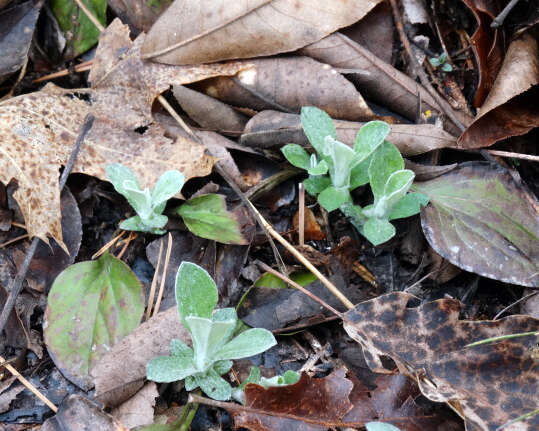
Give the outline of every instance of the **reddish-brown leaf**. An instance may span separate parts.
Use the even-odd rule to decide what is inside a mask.
[[[325,235],[322,231],[320,226],[315,217],[313,213],[309,208],[305,208],[304,228],[305,240],[321,240],[325,238]],[[295,230],[299,232],[299,211],[293,216],[293,225]]]
[[[345,377],[346,369],[340,369],[324,378],[312,378],[303,373],[298,383],[292,385],[265,389],[259,385],[249,384],[245,387],[246,406],[259,410],[259,413],[245,412],[233,413],[235,428],[243,427],[253,431],[273,431],[295,429],[306,431],[324,429],[338,422],[353,407],[349,399],[349,395],[352,389],[352,382]]]
[[[538,340],[537,336],[514,338],[474,347],[465,347],[470,343],[496,336],[536,331],[539,326],[539,320],[523,315],[515,315],[496,321],[476,321],[458,320],[462,305],[458,300],[442,299],[415,307],[407,305],[414,297],[408,293],[396,292],[361,303],[346,314],[344,327],[348,334],[362,345],[366,362],[372,370],[379,372],[392,372],[383,366],[380,356],[390,356],[401,370],[415,379],[427,378],[434,386],[422,383],[420,388],[424,395],[436,402],[457,401],[465,415],[468,429],[476,428],[486,431],[493,430],[511,420],[537,408],[535,397],[537,393],[539,369],[534,354]],[[539,426],[539,416],[537,415],[514,429],[531,431]]]

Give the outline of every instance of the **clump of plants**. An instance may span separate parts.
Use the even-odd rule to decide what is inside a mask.
[[[177,272],[175,292],[178,310],[182,324],[191,336],[193,348],[189,347],[185,342],[177,339],[172,340],[170,346],[170,356],[160,356],[152,359],[147,366],[147,379],[159,382],[170,382],[185,380],[185,390],[191,391],[199,387],[207,395],[217,400],[229,400],[232,395],[232,386],[221,376],[231,369],[233,360],[252,356],[263,352],[275,345],[276,341],[272,333],[266,329],[258,328],[248,329],[235,335],[240,322],[234,308],[225,308],[214,310],[218,299],[217,289],[213,280],[204,269],[193,263],[183,262]]]
[[[184,184],[185,178],[183,174],[176,170],[167,171],[161,175],[152,191],[147,188],[141,189],[139,182],[132,170],[120,164],[109,164],[106,169],[107,177],[117,192],[124,196],[137,214],[121,222],[120,228],[125,230],[145,232],[156,234],[165,234],[164,228],[168,220],[167,216],[163,214],[168,200],[180,192]],[[190,199],[175,209],[173,213],[181,216],[188,229],[197,236],[229,244],[245,244],[236,216],[226,210],[226,203],[223,196],[216,194],[206,194]]]
[[[421,205],[428,204],[428,197],[420,193],[408,192],[414,180],[414,173],[404,168],[404,161],[398,149],[386,139],[391,127],[383,121],[372,121],[367,123],[359,130],[353,148],[337,140],[337,131],[331,118],[323,111],[314,107],[304,107],[301,112],[301,121],[303,130],[316,153],[310,154],[298,144],[288,144],[282,148],[283,154],[292,165],[307,171],[309,177],[303,182],[307,192],[317,198],[319,204],[328,211],[339,209],[347,216],[362,235],[375,245],[384,243],[395,235],[395,228],[390,221],[395,219],[408,217],[419,213]],[[373,197],[373,203],[363,207],[354,203],[350,192],[357,188],[369,184]]]

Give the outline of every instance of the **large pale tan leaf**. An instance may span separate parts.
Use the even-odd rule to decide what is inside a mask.
[[[357,70],[357,73],[347,75],[358,87],[364,96],[410,119],[415,119],[419,100],[421,97],[422,111],[429,109],[440,112],[438,105],[433,98],[422,85],[379,58],[361,45],[340,33],[336,33],[301,49],[300,53],[307,55],[317,60],[331,65],[336,68]],[[456,113],[463,124],[469,124],[472,120],[465,114],[457,111]]]
[[[354,85],[330,66],[304,56],[292,56],[284,58],[279,57],[249,60],[242,71],[234,78],[223,76],[201,82],[195,86],[209,95],[236,106],[249,108],[258,111],[266,109],[275,109],[283,111],[299,113],[301,106],[315,106],[325,111],[333,118],[352,120],[359,120],[372,119],[374,115]]]
[[[263,111],[251,119],[247,124],[240,142],[245,145],[262,148],[279,147],[288,143],[296,143],[302,145],[308,145],[308,141],[301,127],[300,115],[288,114],[275,111]],[[418,124],[406,125],[397,124],[392,125],[388,140],[398,147],[403,155],[411,156],[442,148],[453,148],[457,146],[455,138],[440,128],[433,125]],[[355,141],[356,135],[363,123],[335,120],[338,139],[352,146]]]
[[[245,65],[237,64],[184,67],[158,65],[140,61],[139,50],[143,35],[134,43],[129,40],[127,27],[115,20],[104,33],[96,55],[95,68],[91,73],[94,89],[64,90],[51,85],[38,92],[17,97],[0,103],[0,137],[2,141],[0,148],[0,181],[7,183],[14,179],[18,181],[18,188],[14,194],[23,214],[29,234],[45,240],[49,234],[62,246],[60,199],[58,187],[59,170],[69,157],[80,126],[88,113],[93,113],[96,119],[77,159],[73,172],[79,172],[105,179],[106,164],[121,163],[133,169],[144,186],[152,186],[163,172],[170,169],[179,169],[188,178],[210,174],[214,159],[204,154],[204,147],[186,138],[179,137],[173,141],[165,136],[164,129],[153,121],[151,109],[154,98],[174,84],[180,85],[213,76],[237,73]]]
[[[525,134],[533,128],[539,126],[539,49],[537,40],[529,34],[525,34],[521,37],[513,41],[510,46],[503,63],[502,67],[490,92],[477,117],[459,139],[459,144],[466,148],[477,148],[489,146],[500,140],[513,136]]]
[[[257,57],[292,51],[322,38],[338,29],[352,24],[361,18],[379,2],[379,0],[248,0],[229,1],[224,0],[176,0],[152,27],[143,48],[143,57],[167,64],[192,64],[213,62],[229,59]]]

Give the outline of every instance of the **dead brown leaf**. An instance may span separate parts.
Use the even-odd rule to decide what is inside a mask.
[[[333,118],[352,120],[360,120],[371,119],[374,115],[360,94],[351,83],[331,67],[303,55],[283,58],[278,57],[263,59],[249,60],[244,69],[235,78],[219,77],[202,82],[196,87],[201,89],[210,96],[217,98],[235,106],[246,107],[259,111],[266,109],[275,109],[287,112],[298,112],[302,106],[316,106],[325,111]]]
[[[265,388],[254,384],[248,384],[245,389],[246,406],[251,408],[258,409],[261,413],[239,412],[233,412],[235,428],[243,427],[253,431],[272,431],[293,429],[305,431],[325,429],[338,422],[353,407],[348,397],[352,389],[352,382],[345,377],[346,369],[340,369],[324,378],[312,378],[303,372],[299,381],[295,384],[287,386]],[[281,417],[275,415],[286,415],[289,417]]]
[[[471,38],[471,46],[478,65],[479,81],[474,100],[474,106],[478,107],[482,105],[493,86],[494,82],[502,64],[504,54],[503,37],[503,27],[497,28],[491,28],[490,25],[493,19],[498,15],[501,10],[498,2],[491,0],[462,0],[464,4],[468,7],[475,17],[477,23],[477,27]]]
[[[378,0],[336,0],[329,2],[322,0],[257,0],[246,2],[221,2],[217,4],[212,0],[176,0],[158,20],[149,32],[147,40],[143,48],[143,58],[151,58],[155,61],[171,64],[189,64],[206,63],[230,59],[257,57],[292,51],[322,38],[342,27],[348,26],[360,19],[380,1]]]
[[[331,65],[336,68],[356,69],[359,73],[347,75],[358,87],[362,94],[369,99],[398,113],[412,120],[416,119],[419,97],[421,101],[423,111],[429,109],[440,112],[437,104],[425,88],[411,78],[377,57],[366,48],[340,33],[335,33],[300,50],[301,54],[309,56],[317,60]],[[455,111],[463,124],[469,124],[472,119],[465,114]]]
[[[214,98],[188,88],[184,86],[174,86],[173,89],[174,96],[183,109],[189,116],[193,120],[203,127],[210,130],[227,134],[232,134],[236,135],[242,132],[249,118],[226,104]]]
[[[121,163],[133,169],[144,186],[151,186],[166,169],[178,169],[188,178],[210,174],[214,159],[204,154],[204,147],[188,139],[179,138],[174,141],[165,137],[163,128],[153,122],[151,107],[155,98],[172,84],[180,85],[217,75],[235,73],[244,68],[244,64],[194,66],[185,68],[142,62],[138,51],[145,35],[140,36],[134,43],[129,40],[128,28],[116,19],[102,35],[91,74],[93,89],[63,90],[51,85],[39,92],[17,97],[0,104],[0,134],[6,144],[0,151],[0,159],[5,167],[0,174],[0,181],[7,183],[13,179],[18,179],[18,188],[14,195],[21,209],[30,235],[46,240],[47,233],[63,246],[60,219],[60,198],[57,184],[59,167],[67,161],[80,126],[86,114],[93,113],[96,119],[72,170],[105,179],[106,164]]]
[[[88,429],[90,423],[92,429],[103,431],[127,431],[127,428],[111,416],[99,408],[96,404],[80,395],[70,395],[64,399],[57,412],[56,415],[44,422],[40,429],[42,431],[78,431]]]
[[[114,11],[115,15],[121,18],[122,22],[129,25],[137,34],[140,32],[148,32],[154,23],[164,10],[165,11],[172,2],[172,0],[163,0],[150,2],[146,0],[108,0],[107,5]]]
[[[537,101],[539,97],[539,54],[538,41],[527,33],[512,42],[506,55],[501,69],[485,102],[481,108],[478,116],[459,139],[459,144],[465,148],[479,148],[489,146],[500,140],[513,136],[523,135],[535,127],[539,126],[539,105]]]
[[[118,406],[132,396],[143,386],[146,375],[146,366],[152,357],[169,354],[169,344],[174,337],[190,344],[190,338],[188,333],[181,324],[176,307],[172,307],[166,311],[159,313],[140,326],[114,346],[96,365],[91,371],[95,385],[95,396],[97,400],[110,407]]]
[[[240,142],[245,145],[262,148],[278,147],[291,142],[303,145],[308,145],[307,139],[303,132],[299,115],[283,113],[275,111],[263,111],[249,121],[241,138]],[[397,146],[403,155],[409,156],[424,153],[436,149],[457,147],[456,139],[445,131],[433,125],[420,124],[406,125],[397,124],[391,126],[391,131],[387,140]],[[337,131],[338,139],[347,144],[353,145],[358,131],[363,123],[343,121],[334,121]]]
[[[415,379],[425,377],[435,385],[421,384],[420,389],[429,399],[439,402],[455,401],[459,403],[465,416],[468,429],[492,430],[521,415],[533,411],[536,407],[535,397],[538,381],[538,365],[532,354],[537,342],[538,336],[514,338],[474,347],[465,347],[470,343],[493,337],[537,330],[539,321],[528,316],[517,315],[496,321],[474,321],[458,320],[462,304],[458,300],[443,299],[413,307],[407,305],[414,297],[401,291],[360,303],[352,310],[346,313],[344,328],[350,336],[362,345],[366,362],[374,372],[393,372],[382,365],[381,356],[388,356],[393,359],[401,371]],[[516,430],[531,430],[539,427],[539,416],[535,415],[526,422],[520,422]]]
[[[159,395],[157,389],[157,385],[153,382],[147,382],[142,389],[133,396],[116,408],[112,410],[111,414],[126,427],[130,429],[140,426],[153,424],[155,400]]]
[[[321,240],[325,239],[325,235],[322,231],[320,226],[315,217],[313,213],[309,208],[305,208],[304,227],[305,240]],[[295,231],[298,231],[299,227],[299,211],[293,216],[293,226]]]

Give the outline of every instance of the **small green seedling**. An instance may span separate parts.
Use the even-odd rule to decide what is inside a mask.
[[[255,366],[250,369],[250,373],[246,380],[242,382],[238,388],[233,389],[232,397],[239,402],[245,405],[245,388],[248,383],[253,383],[261,386],[265,388],[273,387],[286,386],[294,384],[298,382],[301,376],[298,372],[291,370],[287,370],[282,376],[278,375],[270,378],[266,378],[262,376],[259,368]]]
[[[429,62],[433,67],[435,69],[439,68],[444,72],[450,72],[454,69],[452,67],[449,63],[445,62],[447,61],[447,57],[446,53],[442,53],[441,55],[437,57],[433,57],[429,58]]]
[[[207,272],[196,264],[184,262],[180,265],[176,279],[176,297],[179,314],[182,324],[191,335],[193,348],[189,347],[182,340],[173,339],[170,345],[170,356],[162,356],[154,358],[147,365],[147,379],[159,382],[172,382],[185,379],[185,389],[190,391],[199,387],[209,396],[217,400],[229,400],[232,394],[232,386],[220,376],[227,373],[232,366],[232,360],[248,357],[264,352],[276,344],[276,340],[270,331],[260,328],[247,329],[232,339],[239,322],[235,309],[229,308],[214,310],[218,297],[216,285]]]
[[[130,204],[136,210],[137,215],[126,220],[120,224],[120,228],[126,230],[148,232],[156,234],[162,234],[166,232],[162,229],[166,224],[169,219],[163,214],[167,200],[177,194],[183,186],[185,179],[184,175],[176,170],[171,170],[164,173],[158,180],[153,190],[150,193],[149,188],[141,189],[138,180],[133,172],[127,167],[120,164],[109,164],[106,169],[107,178],[113,185],[117,192],[124,196]]]
[[[372,121],[367,123],[359,130],[353,148],[338,141],[336,129],[330,117],[322,110],[312,107],[304,107],[301,112],[301,121],[304,132],[317,154],[310,155],[298,144],[288,144],[282,148],[282,152],[292,165],[306,170],[310,177],[304,181],[305,188],[311,195],[316,196],[320,205],[328,211],[340,209],[369,241],[375,245],[385,242],[395,235],[395,229],[390,220],[407,217],[416,214],[420,211],[420,205],[428,204],[428,197],[419,193],[408,193],[414,178],[414,172],[404,169],[404,161],[398,149],[393,145],[385,140],[390,131],[390,126],[382,121]],[[363,208],[354,204],[350,192],[356,188],[369,183],[374,197],[374,203]]]

